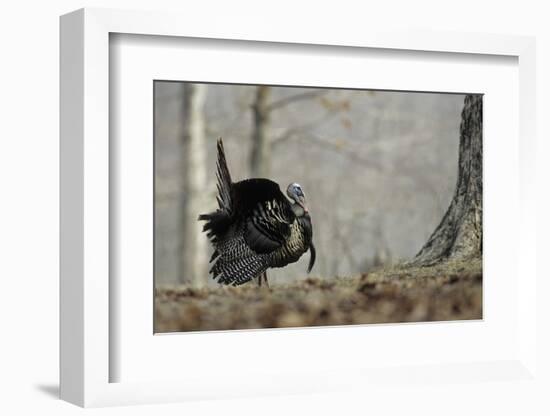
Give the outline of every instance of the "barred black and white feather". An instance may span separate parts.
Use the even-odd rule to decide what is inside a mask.
[[[308,213],[288,200],[283,194],[277,184],[271,180],[258,178],[244,180],[236,183],[232,182],[221,138],[217,145],[217,169],[218,209],[211,213],[200,215],[199,220],[205,221],[204,230],[214,247],[214,252],[210,261],[213,263],[211,270],[214,279],[223,284],[240,285],[258,277],[270,267],[283,267],[298,260],[308,249],[311,253],[308,273],[315,263],[315,251],[312,240],[312,230],[311,219]]]

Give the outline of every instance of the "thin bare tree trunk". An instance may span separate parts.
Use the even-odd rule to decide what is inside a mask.
[[[257,86],[256,91],[255,100],[252,106],[253,118],[252,148],[250,162],[251,177],[256,177],[269,178],[271,169],[271,143],[269,134],[270,109],[268,104],[271,88],[267,86]]]
[[[482,95],[467,95],[465,99],[460,130],[458,177],[454,196],[448,209],[440,223],[424,246],[411,263],[415,265],[425,266],[435,264],[442,261],[456,259],[480,258],[482,254]]]
[[[180,283],[190,284],[194,286],[202,286],[206,282],[207,272],[206,268],[207,262],[207,242],[202,233],[201,225],[197,219],[200,213],[204,211],[204,191],[206,184],[206,165],[204,106],[207,86],[203,84],[184,84],[182,94],[182,127],[180,139],[181,143],[181,177],[183,193],[181,197],[180,224],[180,256],[179,279]]]

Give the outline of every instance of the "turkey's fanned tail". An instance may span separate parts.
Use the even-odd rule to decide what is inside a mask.
[[[207,232],[207,235],[214,244],[220,236],[227,230],[231,223],[231,218],[233,211],[231,192],[232,182],[225,155],[222,138],[217,140],[217,150],[218,154],[217,165],[217,186],[218,194],[216,198],[218,202],[219,209],[213,212],[199,215],[198,221],[206,221],[203,227],[203,231]]]
[[[231,190],[232,182],[231,176],[227,164],[222,139],[220,138],[217,143],[217,181],[218,197],[217,197],[219,208],[231,212],[232,208]]]

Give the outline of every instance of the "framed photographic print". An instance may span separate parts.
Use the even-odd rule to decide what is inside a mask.
[[[299,31],[251,27],[245,36],[226,23],[205,28],[187,15],[86,9],[61,17],[61,247],[61,398],[86,407],[213,398],[330,391],[399,382],[525,380],[533,376],[535,339],[533,296],[536,278],[529,259],[529,246],[535,244],[530,216],[533,130],[529,122],[534,104],[534,42],[530,38],[485,35],[363,32],[362,37],[327,35],[320,28],[303,37]],[[499,236],[504,225],[509,239]]]

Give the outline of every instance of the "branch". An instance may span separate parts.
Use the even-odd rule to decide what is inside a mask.
[[[285,97],[281,99],[275,101],[266,107],[266,111],[272,111],[285,106],[292,103],[305,100],[312,99],[316,98],[320,96],[328,93],[328,90],[318,90],[314,91],[311,91]]]
[[[319,137],[315,137],[313,143],[320,145],[330,150],[334,151],[343,155],[347,157],[351,160],[368,168],[374,169],[378,171],[382,171],[384,170],[383,166],[379,163],[369,158],[362,156],[357,150],[352,148],[347,141],[339,140],[335,141],[322,139]]]
[[[337,113],[331,112],[327,112],[317,119],[289,129],[279,136],[271,140],[274,147],[300,134],[306,134],[308,130],[312,128],[321,126],[325,123],[337,116]]]

